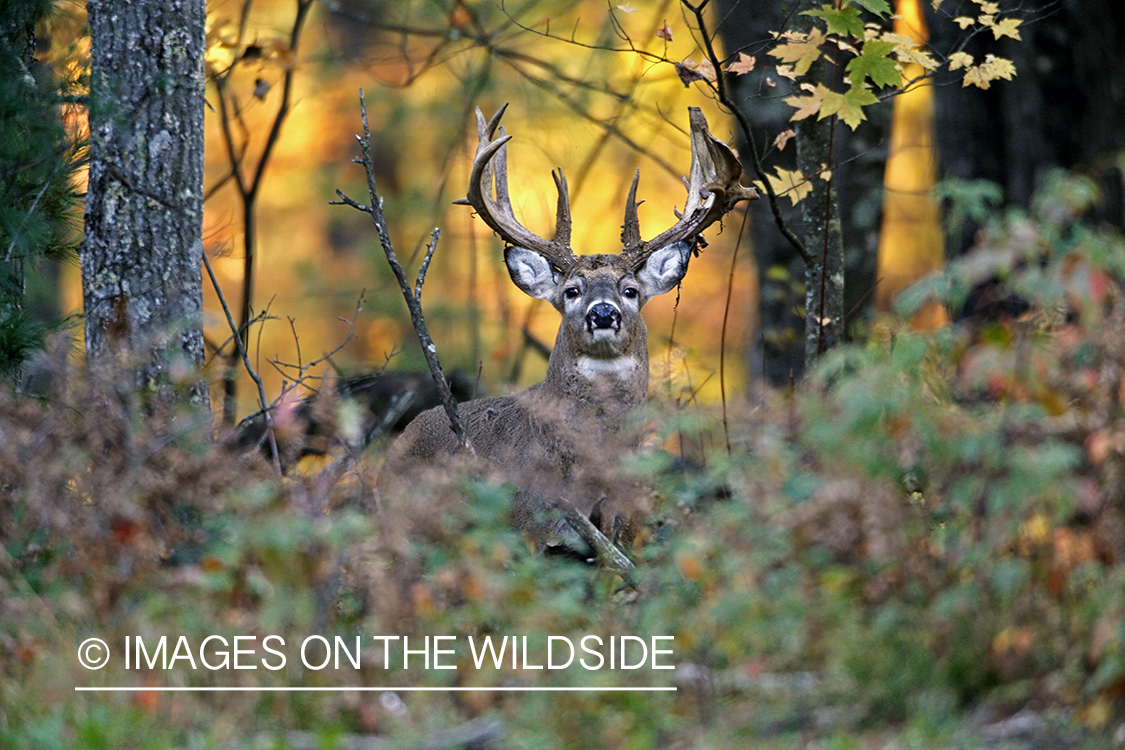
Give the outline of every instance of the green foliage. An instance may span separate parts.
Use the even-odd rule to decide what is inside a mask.
[[[76,171],[75,145],[65,131],[59,113],[61,83],[55,79],[55,70],[36,65],[32,55],[35,43],[34,29],[51,14],[53,2],[26,1],[6,3],[0,35],[0,374],[9,375],[19,367],[31,350],[41,345],[44,327],[25,312],[25,275],[45,259],[58,259],[72,254],[75,240],[74,215],[80,199],[73,183]]]
[[[793,81],[796,94],[783,100],[796,109],[790,120],[797,121],[816,114],[818,120],[835,115],[854,130],[867,116],[864,109],[881,101],[873,91],[901,92],[916,84],[917,80],[931,77],[944,66],[950,71],[963,70],[962,83],[987,89],[993,80],[1013,78],[1016,69],[1011,61],[991,54],[979,62],[963,51],[952,51],[947,61],[939,61],[926,48],[926,40],[895,32],[884,26],[891,18],[891,7],[885,0],[848,0],[842,3],[828,4],[801,13],[818,20],[811,29],[801,32],[789,30],[775,34],[779,41],[768,53],[780,61],[777,70],[780,75]],[[1018,40],[1020,19],[1001,14],[997,5],[986,0],[972,0],[982,9],[978,18],[958,17],[952,21],[961,28],[975,32],[991,30],[995,39],[1008,36]],[[810,72],[817,61],[822,59],[845,68],[849,85],[845,92],[827,88],[823,79]],[[861,8],[878,17],[875,23],[865,21]]]
[[[807,393],[766,395],[753,409],[729,419],[732,453],[643,451],[626,468],[656,492],[656,507],[633,553],[639,565],[631,582],[573,560],[540,555],[507,522],[511,488],[451,473],[417,489],[417,504],[360,515],[349,509],[370,499],[371,480],[357,463],[355,476],[328,487],[332,467],[279,480],[266,465],[185,431],[182,420],[139,419],[121,392],[62,371],[46,404],[3,396],[0,417],[7,450],[0,454],[0,587],[0,745],[7,747],[206,746],[259,740],[284,746],[293,730],[329,745],[342,734],[375,732],[407,744],[471,717],[502,718],[512,746],[645,748],[660,745],[792,747],[813,737],[823,746],[853,747],[896,730],[910,747],[975,746],[967,715],[979,707],[1057,706],[1093,745],[1123,717],[1117,698],[1125,679],[1125,573],[1120,557],[1124,539],[1125,413],[1125,240],[1082,219],[1098,195],[1089,182],[1055,174],[1027,213],[1008,211],[989,220],[975,252],[916,294],[914,305],[987,280],[1028,296],[1022,313],[996,318],[969,318],[928,335],[890,324],[826,357]],[[291,663],[280,671],[84,670],[72,662],[75,645],[93,634],[119,644],[125,635],[206,637],[273,633],[294,644],[312,632],[351,641],[357,636],[528,637],[530,664],[545,662],[547,637],[674,636],[674,673],[472,667],[465,652],[451,671],[404,668],[400,660],[366,659],[358,670],[308,670]],[[677,693],[388,693],[378,702],[368,693],[75,694],[74,685],[230,685],[254,686],[537,687],[635,687],[676,684]],[[702,446],[724,444],[716,419],[682,409],[654,419],[660,441],[688,434]]]

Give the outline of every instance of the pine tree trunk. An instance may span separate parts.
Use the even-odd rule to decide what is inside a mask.
[[[87,357],[94,361],[120,363],[134,375],[137,386],[166,400],[185,396],[207,408],[207,388],[192,375],[184,384],[182,374],[194,372],[203,362],[201,260],[203,149],[205,0],[89,0],[87,5],[91,33],[90,174],[81,257]]]

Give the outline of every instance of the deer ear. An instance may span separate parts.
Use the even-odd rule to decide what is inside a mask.
[[[662,247],[652,252],[645,263],[637,273],[637,277],[646,286],[650,296],[663,294],[674,288],[682,279],[687,271],[691,247],[688,242],[680,241]]]
[[[534,298],[545,299],[550,298],[560,278],[547,259],[538,253],[518,246],[510,246],[505,249],[505,262],[513,281],[522,291]]]

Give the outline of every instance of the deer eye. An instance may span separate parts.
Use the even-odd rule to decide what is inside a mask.
[[[638,297],[639,293],[638,289],[634,287],[627,287],[623,290],[622,294],[625,298],[630,299],[634,299]]]
[[[580,289],[576,286],[569,286],[564,291],[564,296],[568,299],[573,299],[577,298],[580,294]]]

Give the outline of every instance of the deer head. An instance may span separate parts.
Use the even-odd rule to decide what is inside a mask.
[[[689,108],[692,154],[685,206],[674,225],[649,240],[641,239],[636,198],[640,170],[635,173],[625,205],[625,216],[621,234],[621,252],[576,256],[571,247],[571,213],[566,179],[562,169],[552,173],[558,193],[555,236],[549,241],[533,233],[515,219],[508,191],[506,145],[511,138],[498,125],[507,105],[502,106],[487,123],[479,107],[476,111],[478,145],[469,181],[468,195],[456,203],[473,206],[480,218],[506,242],[505,261],[514,284],[530,296],[549,301],[564,318],[548,368],[547,385],[563,391],[570,381],[588,381],[602,375],[633,376],[643,396],[647,383],[647,333],[639,311],[651,297],[673,290],[685,275],[691,256],[703,242],[701,233],[742,200],[757,198],[756,190],[740,185],[741,165],[729,147],[710,134],[705,117],[698,108]]]

